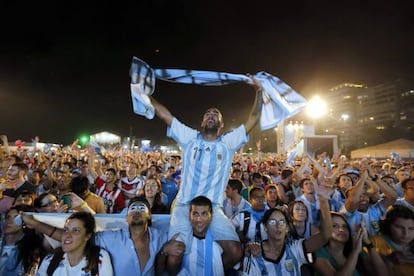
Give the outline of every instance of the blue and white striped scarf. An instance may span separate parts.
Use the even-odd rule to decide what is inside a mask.
[[[155,91],[155,78],[160,79],[165,81],[192,84],[211,86],[218,86],[241,82],[252,84],[252,80],[247,75],[220,72],[192,70],[174,69],[153,69],[145,62],[133,56],[130,72],[131,80],[131,94],[134,113],[144,116],[149,119],[153,119],[155,112],[149,97]],[[263,101],[260,125],[262,130],[273,128],[280,122],[296,114],[307,106],[307,100],[278,78],[265,72],[258,72],[253,76],[261,83],[263,90]]]

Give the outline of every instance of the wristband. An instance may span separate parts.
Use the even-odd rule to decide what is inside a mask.
[[[57,229],[55,226],[52,231],[48,236],[51,237],[52,237],[52,236],[55,232]]]
[[[78,207],[82,209],[86,207],[87,207],[87,203],[85,201],[83,204]]]

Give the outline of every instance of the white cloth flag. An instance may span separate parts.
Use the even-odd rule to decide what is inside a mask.
[[[143,61],[133,56],[130,72],[131,80],[131,94],[134,113],[144,116],[149,119],[153,119],[155,114],[154,108],[148,96],[152,95],[155,89],[155,79],[157,78],[165,81],[192,84],[212,86],[217,86],[240,82],[245,82],[251,84],[252,80],[247,76],[242,74],[235,74],[220,72],[191,70],[173,69],[153,69]],[[280,122],[296,114],[307,106],[307,100],[278,78],[265,72],[258,72],[254,76],[261,84],[263,88],[263,102],[260,124],[262,130],[273,128]]]
[[[96,224],[96,231],[100,231],[112,229],[119,229],[127,226],[126,215],[120,214],[96,214],[92,216],[94,216]],[[65,220],[72,214],[70,213],[26,213],[32,215],[37,220],[45,223],[59,228],[63,228]],[[159,214],[152,214],[151,217],[152,223],[152,227],[159,229],[161,231],[168,231],[170,220],[170,215],[166,214],[165,215]]]

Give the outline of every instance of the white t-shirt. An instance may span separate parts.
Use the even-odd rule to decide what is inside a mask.
[[[87,262],[85,256],[76,266],[71,266],[67,258],[67,254],[65,253],[61,261],[56,269],[53,274],[53,276],[76,276],[80,275],[85,276],[89,276],[92,274],[89,272],[87,273],[81,269],[86,266]],[[101,248],[99,256],[99,276],[113,276],[113,270],[111,260],[109,255],[107,251]],[[52,259],[54,255],[47,255],[42,262],[35,276],[47,276],[47,270]]]

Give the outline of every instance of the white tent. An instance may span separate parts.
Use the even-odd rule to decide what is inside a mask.
[[[383,159],[390,158],[392,151],[396,153],[402,158],[414,158],[414,141],[409,140],[405,139],[398,139],[389,142],[373,146],[371,146],[351,151],[351,159],[355,159],[367,157],[372,158]]]
[[[112,133],[106,132],[99,132],[101,133],[97,133],[90,136],[90,140],[95,142],[99,144],[120,144],[121,142],[121,137]]]

